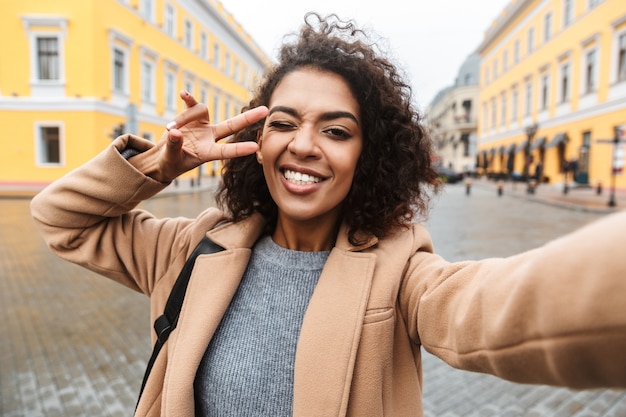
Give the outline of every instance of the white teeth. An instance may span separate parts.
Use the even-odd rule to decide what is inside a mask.
[[[310,175],[288,170],[285,170],[283,176],[289,181],[299,185],[311,184],[316,183],[321,181],[321,178]]]

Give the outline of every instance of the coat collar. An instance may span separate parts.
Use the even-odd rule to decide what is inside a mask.
[[[207,236],[220,245],[225,248],[251,248],[259,238],[266,223],[263,217],[260,214],[256,213],[251,216],[239,222],[233,223],[226,223],[208,232]],[[348,235],[348,227],[345,222],[341,224],[335,245],[336,248],[346,251],[355,252],[362,251],[371,247],[378,243],[378,238],[363,232],[357,232],[356,236],[357,240],[363,242],[359,245],[353,245],[349,242]]]
[[[369,238],[364,245],[354,246],[349,243],[346,226],[342,224],[335,246],[326,263],[305,314],[296,352],[293,415],[327,415],[330,409],[333,416],[346,414],[353,370],[364,317],[371,287],[376,254],[359,252],[376,244],[377,239]],[[247,219],[236,223],[227,223],[208,232],[207,236],[226,249],[222,252],[198,257],[191,279],[177,329],[172,334],[168,343],[168,370],[164,384],[165,397],[163,403],[165,415],[193,412],[193,386],[195,375],[206,348],[237,289],[250,257],[251,248],[261,235],[265,224],[261,215],[254,215]]]

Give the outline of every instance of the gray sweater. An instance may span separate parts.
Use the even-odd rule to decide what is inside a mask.
[[[202,359],[194,383],[196,416],[292,416],[292,410],[295,352],[303,317],[326,260],[330,252],[301,252],[286,249],[276,245],[268,235],[259,240],[253,249],[250,261],[237,291]]]

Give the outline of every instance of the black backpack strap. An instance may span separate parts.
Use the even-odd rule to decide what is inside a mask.
[[[214,253],[225,250],[220,246],[205,236],[198,244],[186,262],[177,279],[173,287],[169,296],[162,315],[155,320],[154,327],[157,337],[153,351],[145,372],[137,403],[138,404],[144,389],[151,370],[162,347],[167,340],[172,330],[176,327],[188,285],[191,273],[198,255]]]

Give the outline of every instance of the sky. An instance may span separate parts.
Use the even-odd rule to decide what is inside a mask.
[[[366,0],[221,0],[224,7],[270,58],[274,59],[283,35],[297,31],[301,25],[306,12],[315,11],[324,14],[335,13],[345,19],[353,19],[359,26],[368,28],[382,39],[381,43],[407,75],[413,90],[414,100],[419,108],[424,109],[441,89],[453,84],[459,69],[466,57],[476,50],[484,38],[484,33],[510,0],[482,0],[478,1],[456,0],[384,0],[380,1]]]

